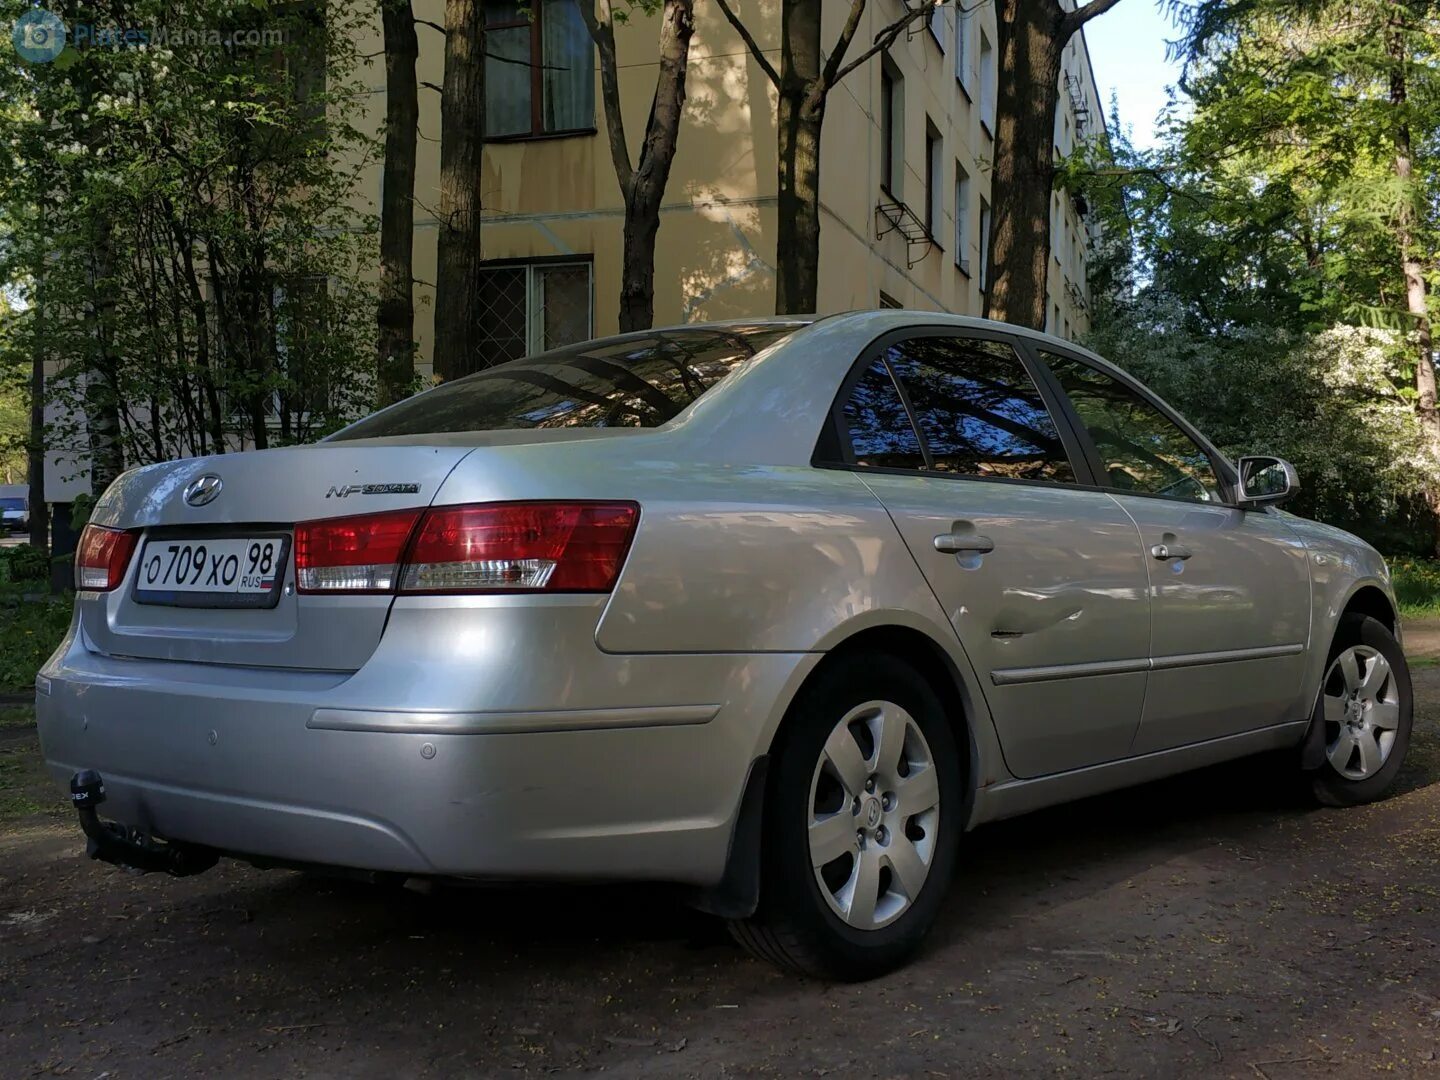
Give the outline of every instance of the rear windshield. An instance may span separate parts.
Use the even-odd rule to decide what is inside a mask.
[[[640,339],[602,339],[517,360],[442,385],[349,426],[331,437],[332,441],[432,433],[567,427],[654,427],[664,424],[757,352],[795,332],[802,324],[666,330]]]

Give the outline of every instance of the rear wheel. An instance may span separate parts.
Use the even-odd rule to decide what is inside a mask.
[[[1348,617],[1341,623],[1329,655],[1313,722],[1323,725],[1325,759],[1311,780],[1316,798],[1328,806],[1356,805],[1379,798],[1391,786],[1402,765],[1408,747],[1412,722],[1411,682],[1405,657],[1393,634],[1379,621],[1370,617]]]
[[[953,869],[956,843],[963,826],[963,783],[955,739],[938,697],[923,677],[899,659],[879,654],[824,670],[795,703],[778,740],[766,810],[761,904],[754,917],[730,924],[735,937],[758,957],[807,974],[850,980],[876,977],[898,966],[914,952],[935,920]]]

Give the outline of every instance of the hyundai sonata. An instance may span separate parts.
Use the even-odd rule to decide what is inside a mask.
[[[890,311],[672,328],[588,342],[481,371],[400,402],[314,445],[170,462],[128,471],[99,500],[79,546],[74,626],[36,681],[40,729],[49,768],[70,785],[94,856],[138,868],[193,873],[223,856],[274,866],[488,880],[633,880],[679,885],[762,958],[829,977],[866,978],[901,963],[937,917],[964,832],[991,820],[1244,755],[1288,748],[1321,802],[1342,806],[1377,798],[1395,779],[1409,739],[1412,697],[1386,564],[1361,540],[1276,509],[1299,481],[1279,458],[1228,459],[1164,403],[1100,357],[1040,333],[949,315]]]

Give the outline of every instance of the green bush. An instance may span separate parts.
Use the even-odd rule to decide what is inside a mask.
[[[0,581],[48,583],[50,576],[50,558],[44,550],[27,544],[23,544],[14,547],[0,548]]]
[[[0,693],[24,692],[33,688],[36,673],[62,640],[70,625],[73,598],[67,596],[20,602],[12,606],[0,606]]]
[[[1402,617],[1412,617],[1440,615],[1440,560],[1408,558],[1398,558],[1389,561],[1393,586]]]

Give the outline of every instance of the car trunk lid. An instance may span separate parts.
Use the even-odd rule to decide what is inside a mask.
[[[445,479],[473,446],[322,444],[168,462],[128,472],[105,493],[91,518],[94,524],[141,532],[122,585],[110,592],[80,592],[77,599],[83,630],[93,646],[109,655],[250,666],[356,671],[380,641],[392,599],[389,595],[312,595],[295,590],[293,532],[298,522],[429,506]],[[161,596],[141,586],[148,544],[152,556],[167,561],[175,554],[169,548],[206,544],[218,550],[226,539],[272,537],[281,538],[273,607],[211,606],[221,602],[214,594]],[[219,478],[199,485],[210,498],[185,493],[206,477]]]

